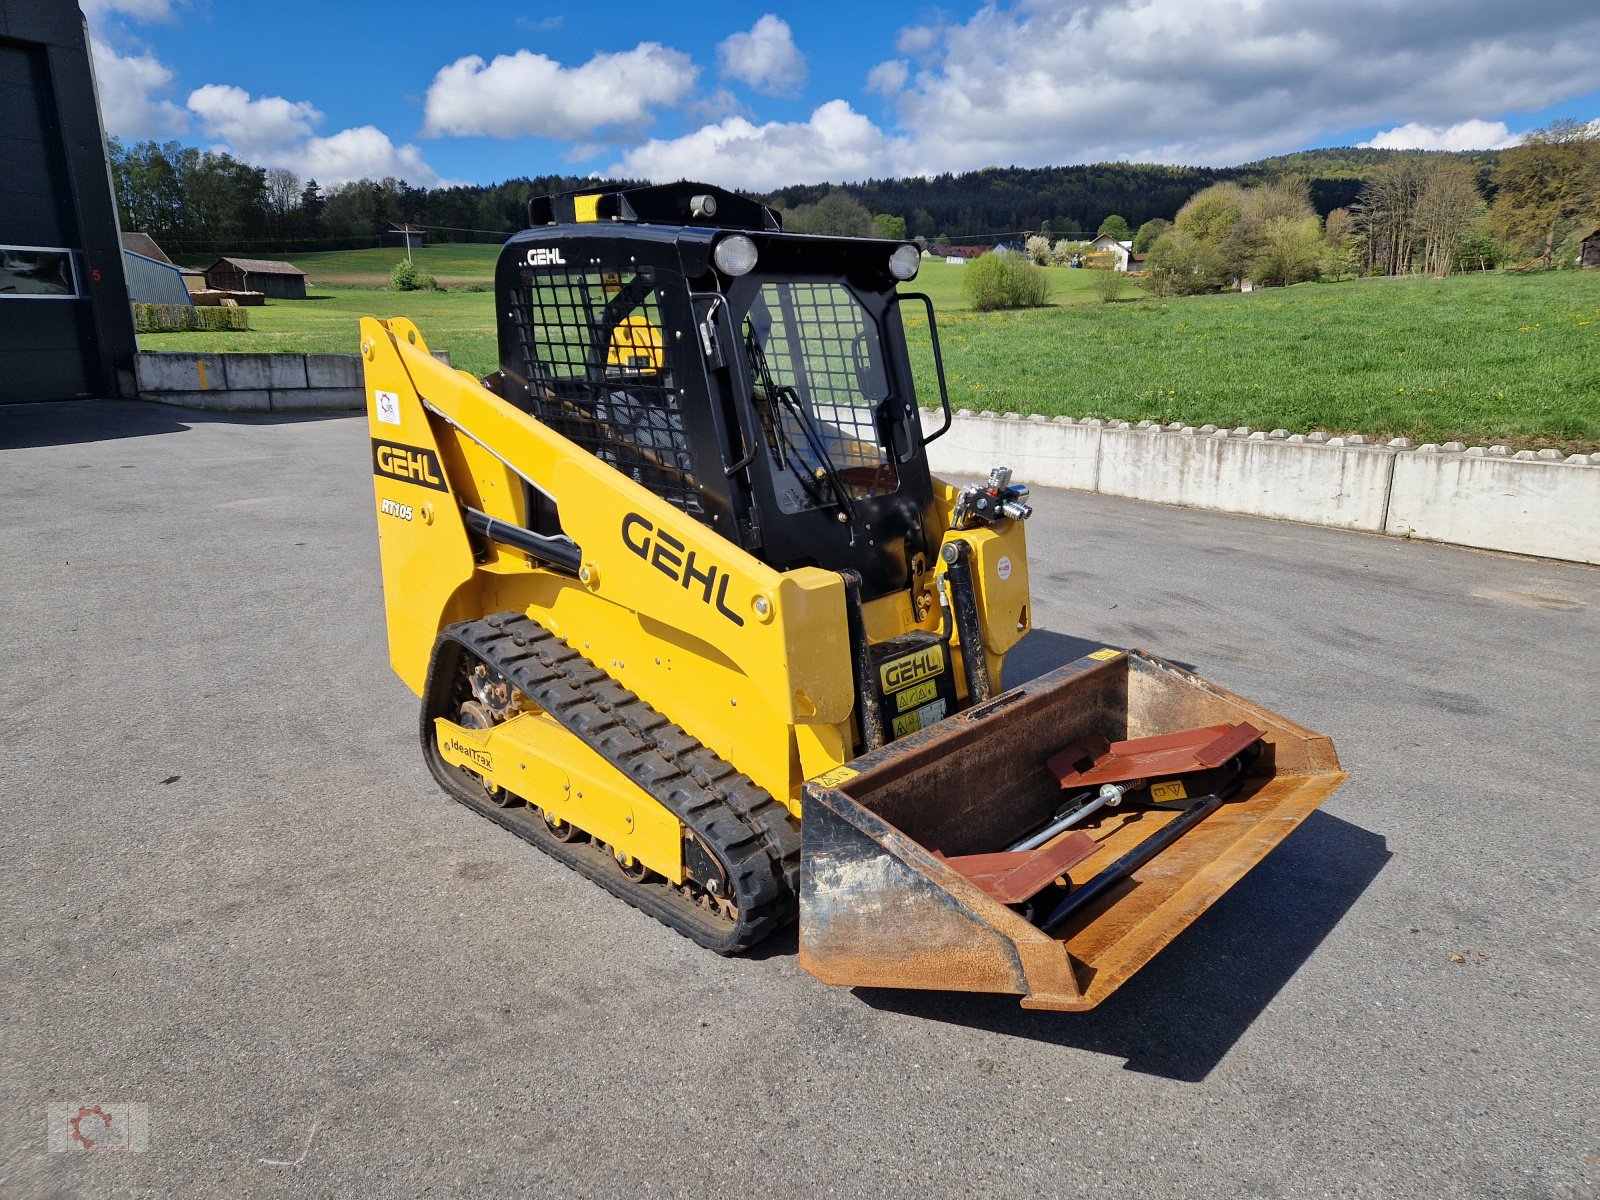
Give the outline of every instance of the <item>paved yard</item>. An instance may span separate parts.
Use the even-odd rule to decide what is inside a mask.
[[[1070,494],[1038,491],[1031,533],[1037,625],[1011,665],[1020,679],[1106,640],[1162,653],[1335,739],[1352,779],[1323,810],[1111,1001],[1088,1015],[1026,1014],[1010,999],[829,989],[797,968],[791,935],[742,960],[711,957],[442,797],[420,764],[413,698],[386,667],[364,423],[358,420],[240,421],[133,403],[0,409],[0,684],[5,700],[4,1042],[0,1195],[608,1196],[1583,1197],[1596,1195],[1596,780],[1600,780],[1600,570]],[[150,1150],[129,1156],[47,1153],[47,1105],[98,1099],[148,1104]]]

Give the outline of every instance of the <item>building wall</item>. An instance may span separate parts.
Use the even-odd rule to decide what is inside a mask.
[[[265,273],[244,273],[245,287],[241,290],[259,291],[269,298],[288,299],[306,299],[305,276]]]
[[[66,0],[0,0],[0,164],[0,274],[0,403],[119,395],[119,367],[130,376],[135,342],[115,210],[83,20],[77,8]]]

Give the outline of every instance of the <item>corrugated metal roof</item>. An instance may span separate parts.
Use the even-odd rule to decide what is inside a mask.
[[[220,263],[227,263],[246,273],[296,275],[307,275],[303,270],[289,263],[280,261],[229,257],[218,258],[210,270]]]
[[[131,250],[123,251],[124,270],[130,299],[136,302],[187,305],[193,304],[180,269],[169,262],[158,261]]]

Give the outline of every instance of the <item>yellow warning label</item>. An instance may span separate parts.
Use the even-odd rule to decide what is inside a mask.
[[[833,769],[811,779],[810,782],[823,787],[835,787],[857,776],[859,772],[847,766],[841,766]]]
[[[938,679],[929,679],[895,694],[897,710],[903,712],[916,708],[936,698],[938,694]]]
[[[1091,659],[1101,661],[1107,661],[1118,656],[1121,652],[1112,648],[1106,647],[1093,652],[1085,656]]]
[[[597,209],[602,194],[595,194],[581,195],[574,198],[574,205],[575,221],[584,223],[598,221]]]
[[[1166,802],[1187,799],[1187,792],[1181,780],[1172,780],[1163,782],[1153,783],[1150,788],[1151,800],[1157,802]]]

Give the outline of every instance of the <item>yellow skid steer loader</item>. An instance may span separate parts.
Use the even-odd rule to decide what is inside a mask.
[[[1072,1011],[1098,1004],[1278,843],[1343,780],[1331,743],[1151,655],[1106,648],[1005,693],[997,688],[1005,655],[1030,629],[1025,489],[1001,466],[986,481],[958,488],[930,475],[925,447],[951,424],[931,301],[901,289],[919,270],[915,245],[784,233],[773,210],[711,186],[683,183],[536,198],[528,229],[506,242],[495,273],[500,370],[482,381],[437,362],[410,321],[364,319],[361,330],[390,655],[396,672],[421,698],[421,741],[428,768],[451,796],[707,948],[738,953],[798,916],[801,964],[827,983],[1014,993],[1028,1006]],[[906,308],[930,330],[943,419],[925,432],[905,345]]]

